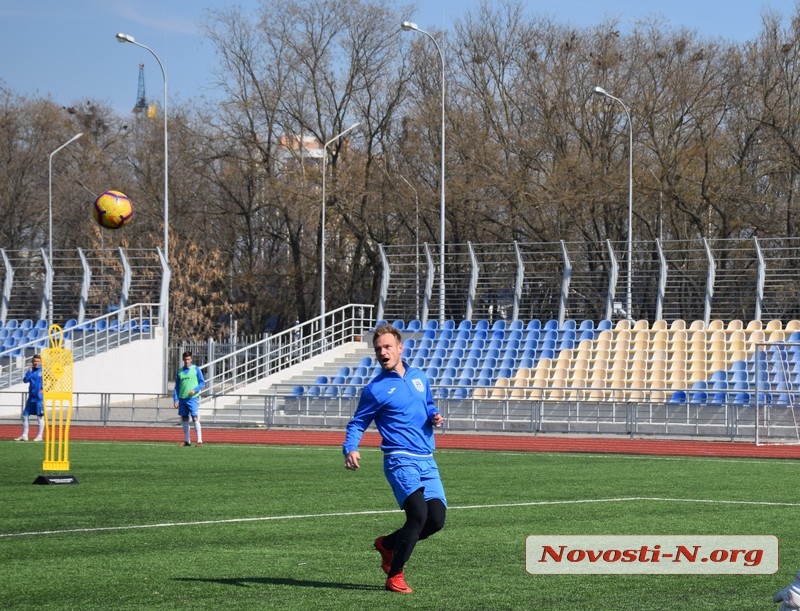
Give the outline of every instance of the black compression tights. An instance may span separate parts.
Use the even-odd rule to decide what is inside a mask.
[[[388,549],[392,549],[394,553],[389,575],[392,576],[402,571],[405,564],[410,557],[418,540],[423,540],[442,529],[445,521],[446,507],[440,499],[433,499],[426,502],[421,488],[408,496],[403,505],[406,516],[405,524],[398,530],[384,538],[384,544]]]

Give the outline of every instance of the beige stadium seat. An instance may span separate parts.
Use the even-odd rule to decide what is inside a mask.
[[[768,333],[768,341],[772,343],[779,342],[784,342],[786,339],[785,331],[781,330],[774,330]]]
[[[606,395],[609,400],[620,402],[625,400],[625,396],[628,389],[627,380],[612,380],[610,384],[607,388]]]
[[[616,323],[615,328],[617,331],[624,330],[628,330],[631,328],[631,324],[630,320],[626,319],[621,319]]]
[[[728,332],[739,331],[743,330],[743,324],[741,320],[737,319],[733,319],[728,322],[727,329]]]
[[[746,347],[747,351],[752,353],[756,348],[756,344],[760,344],[765,342],[764,332],[760,330],[755,330],[750,333],[746,342]]]
[[[658,319],[653,322],[651,326],[651,330],[656,331],[667,330],[668,326],[667,321],[663,319]]]
[[[531,400],[540,400],[544,398],[545,394],[544,390],[546,387],[546,383],[541,383],[537,381],[530,385],[527,391],[528,399]]]
[[[750,332],[755,331],[759,331],[763,328],[761,320],[754,320],[756,319],[749,321],[746,327],[746,331]]]
[[[529,384],[527,378],[516,377],[512,380],[510,393],[509,398],[517,400],[521,400],[526,398]]]
[[[725,329],[725,324],[723,320],[719,319],[712,319],[707,326],[706,329],[711,332]]]
[[[702,320],[694,320],[689,326],[689,330],[691,331],[704,330],[705,328],[705,322]]]
[[[641,319],[636,321],[633,325],[632,329],[636,331],[643,330],[649,330],[649,324],[648,320],[644,319]]]
[[[670,330],[675,331],[682,330],[686,330],[686,321],[683,319],[675,319],[670,325]]]
[[[510,382],[508,378],[502,377],[504,378],[498,378],[493,389],[492,390],[490,396],[491,399],[506,399],[508,396],[508,388]]]
[[[800,330],[800,320],[788,320],[784,328],[785,332],[789,333]]]
[[[767,324],[764,330],[768,332],[775,331],[779,331],[783,329],[781,320],[777,319],[771,319]]]
[[[746,337],[744,331],[740,330],[735,330],[737,331],[732,331],[728,337],[728,343],[727,348],[729,352],[731,352],[739,350],[743,350],[745,346],[745,339]]]
[[[606,387],[606,381],[602,379],[594,379],[590,381],[589,400],[594,401],[602,401],[607,398]]]

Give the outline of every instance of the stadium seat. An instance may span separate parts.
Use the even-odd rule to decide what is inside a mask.
[[[685,391],[681,390],[676,390],[669,396],[668,402],[672,404],[684,404],[687,400],[687,396]]]
[[[526,331],[540,331],[542,327],[541,321],[538,319],[531,319],[526,326]]]
[[[415,332],[421,330],[422,325],[420,320],[416,319],[412,319],[414,320],[409,321],[408,326],[407,324],[406,330],[410,332]]]

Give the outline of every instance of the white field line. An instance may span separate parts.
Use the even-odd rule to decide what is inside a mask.
[[[156,528],[226,524],[271,521],[374,515],[396,513],[401,510],[375,510],[371,511],[339,512],[312,514],[300,514],[276,516],[183,522],[171,522],[135,525],[127,525],[103,527],[36,531],[13,533],[0,533],[0,539],[4,539],[28,536],[37,536],[120,531]],[[800,503],[759,501],[720,500],[710,499],[688,499],[653,497],[623,497],[620,498],[564,500],[455,506],[448,506],[449,510],[528,507],[562,505],[606,503],[647,502],[697,503],[728,505],[790,507],[800,507]]]

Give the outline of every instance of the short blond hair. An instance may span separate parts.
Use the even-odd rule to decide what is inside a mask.
[[[398,344],[402,343],[402,336],[399,330],[395,327],[388,323],[383,324],[375,328],[373,335],[373,348],[375,344],[375,340],[382,335],[389,334],[393,335],[396,339]]]

